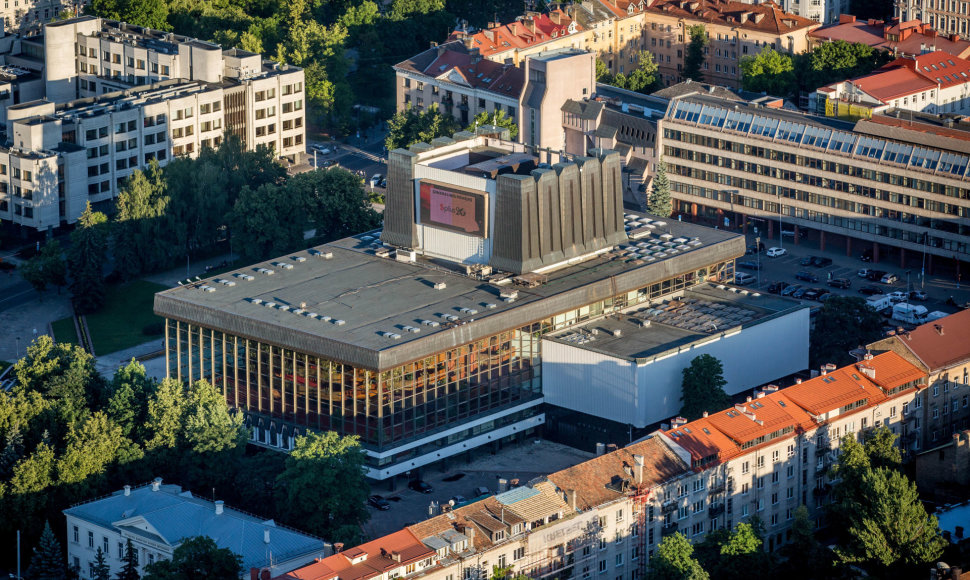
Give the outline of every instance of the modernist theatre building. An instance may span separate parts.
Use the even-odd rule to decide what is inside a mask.
[[[735,234],[623,212],[619,158],[615,152],[600,150],[571,162],[542,168],[520,145],[489,136],[460,133],[453,138],[391,152],[384,229],[297,252],[156,295],[155,312],[166,319],[167,374],[184,381],[208,379],[223,391],[230,405],[243,409],[257,443],[289,450],[294,436],[309,430],[331,430],[359,436],[369,455],[369,476],[383,480],[474,449],[537,434],[543,424],[542,336],[730,277],[734,259],[744,253],[744,239]]]

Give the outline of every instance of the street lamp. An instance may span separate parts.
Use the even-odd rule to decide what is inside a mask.
[[[782,220],[783,216],[782,207],[780,200],[780,192],[776,192],[778,209],[779,223],[779,247],[783,249],[783,222]]]
[[[760,277],[761,273],[760,264],[760,257],[761,253],[760,248],[760,236],[756,236],[755,241],[755,251],[757,256],[758,272],[758,278],[757,280],[758,282],[757,286],[760,290],[761,286],[761,282]]]

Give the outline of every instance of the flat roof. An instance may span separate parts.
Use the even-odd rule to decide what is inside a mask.
[[[704,342],[734,329],[756,325],[781,315],[808,307],[795,300],[721,284],[710,283],[692,288],[678,297],[667,297],[660,301],[632,307],[617,317],[603,318],[544,337],[557,342],[640,363],[693,343]],[[614,331],[621,331],[617,337]]]
[[[588,259],[541,275],[546,280],[533,288],[512,283],[497,286],[494,274],[491,280],[472,277],[440,261],[419,257],[415,263],[398,262],[392,257],[380,257],[375,253],[383,248],[378,230],[290,254],[156,294],[154,310],[159,315],[368,369],[385,370],[658,281],[744,255],[745,241],[739,234],[627,212],[627,228],[641,236],[650,221],[658,244],[662,238],[685,240],[682,248],[647,256],[648,251],[635,246],[636,240]],[[499,294],[505,289],[519,292],[514,301],[504,301]]]

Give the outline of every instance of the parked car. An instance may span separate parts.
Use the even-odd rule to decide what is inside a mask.
[[[777,247],[772,247],[767,250],[766,255],[769,257],[778,257],[783,256],[787,254],[787,250],[783,248]]]
[[[792,293],[791,297],[797,299],[801,299],[805,294],[811,290],[810,288],[806,287],[799,287],[799,289]]]
[[[734,284],[739,285],[746,285],[751,283],[755,281],[755,277],[749,274],[742,272],[736,272],[735,275]]]
[[[456,505],[461,504],[466,502],[466,498],[462,495],[459,494],[452,497],[450,501],[455,503],[453,504]]]
[[[808,282],[818,282],[818,277],[814,274],[810,272],[804,271],[798,271],[794,276],[796,279]]]
[[[813,265],[816,258],[815,256],[809,256],[802,258],[799,262],[800,265],[804,266],[808,266]]]
[[[767,289],[768,292],[774,294],[780,294],[790,285],[785,282],[776,282],[769,285]]]
[[[851,280],[844,278],[833,278],[835,279],[828,280],[827,284],[832,287],[837,288],[843,289],[847,289],[851,287]]]
[[[858,269],[857,275],[861,278],[867,278],[869,274],[870,270],[869,268],[863,268],[859,270]]]
[[[873,257],[873,253],[871,248],[869,249],[864,250],[860,257],[861,261],[866,262],[871,262]]]
[[[373,495],[368,498],[368,504],[377,509],[381,511],[386,511],[390,509],[390,503],[386,499],[379,495]]]
[[[332,153],[331,149],[325,145],[321,144],[314,144],[311,148],[319,153],[325,155]]]
[[[753,270],[759,270],[760,266],[757,262],[753,261],[745,261],[737,263],[737,266],[741,268]]]
[[[926,292],[921,290],[914,290],[909,293],[909,299],[919,301],[925,301],[929,298]]]
[[[898,281],[898,277],[894,274],[890,273],[886,273],[881,277],[880,282],[884,284],[893,284]]]
[[[765,250],[765,244],[760,242],[756,244],[752,244],[747,247],[746,254],[750,255],[766,251]]]
[[[421,480],[412,480],[408,483],[408,487],[413,490],[421,493],[428,494],[432,493],[433,489],[431,485]]]
[[[387,181],[385,177],[380,180],[380,184],[379,182],[378,187],[382,189],[386,189],[387,185]]]
[[[907,299],[907,293],[900,291],[896,291],[887,294],[890,300],[893,304],[903,302]]]
[[[823,303],[829,299],[838,295],[831,293],[826,293],[818,297],[818,302]]]
[[[858,292],[866,296],[871,296],[881,294],[881,289],[877,287],[871,285],[867,285],[859,288]]]
[[[869,270],[866,276],[868,280],[875,281],[879,281],[886,273],[885,271],[877,270]]]
[[[790,296],[802,288],[802,286],[797,284],[792,284],[794,285],[789,285],[781,291],[780,296]]]
[[[379,173],[376,173],[370,178],[369,183],[371,187],[378,187],[383,177],[383,175]]]
[[[827,257],[814,257],[812,264],[813,266],[821,268],[822,267],[827,267],[833,263],[832,259]]]
[[[816,295],[814,299],[817,301],[822,302],[829,297],[833,295],[829,290],[824,288],[819,288],[821,289],[816,289]]]
[[[809,300],[816,300],[819,295],[819,289],[812,288],[814,289],[807,290],[801,297],[802,299]]]
[[[336,161],[332,159],[328,159],[323,161],[319,164],[319,166],[324,168],[328,168],[335,165]]]

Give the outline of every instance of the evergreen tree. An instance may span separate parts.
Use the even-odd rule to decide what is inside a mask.
[[[688,367],[683,370],[682,395],[681,400],[683,404],[681,415],[689,420],[700,418],[704,412],[716,412],[730,406],[730,399],[722,388],[728,383],[723,377],[723,366],[718,359],[705,353],[693,359]]]
[[[19,427],[19,423],[14,423],[11,429],[7,432],[5,445],[2,452],[0,452],[0,481],[8,481],[13,472],[15,465],[22,459],[24,452],[24,439]]]
[[[33,580],[63,580],[67,573],[64,557],[61,547],[48,522],[45,521],[44,528],[37,545],[34,549],[27,577]]]
[[[670,192],[670,184],[667,175],[667,168],[662,156],[656,165],[656,171],[653,180],[651,194],[648,203],[648,212],[661,217],[670,217],[673,210]]]
[[[122,567],[116,576],[116,580],[140,580],[140,575],[138,571],[138,555],[130,539],[128,539],[125,546],[124,556],[122,560]]]
[[[690,41],[687,48],[685,59],[683,77],[701,83],[704,79],[703,65],[705,60],[705,49],[709,42],[708,34],[705,28],[702,24],[692,26],[688,27],[688,33]]]
[[[92,580],[110,580],[110,568],[107,563],[105,555],[100,546],[97,549],[93,571]]]
[[[93,211],[89,201],[78,221],[76,229],[71,235],[71,248],[68,258],[68,265],[72,279],[70,287],[74,297],[75,306],[82,315],[96,311],[103,305],[105,293],[104,275],[103,270],[107,253],[106,216],[102,213]]]

